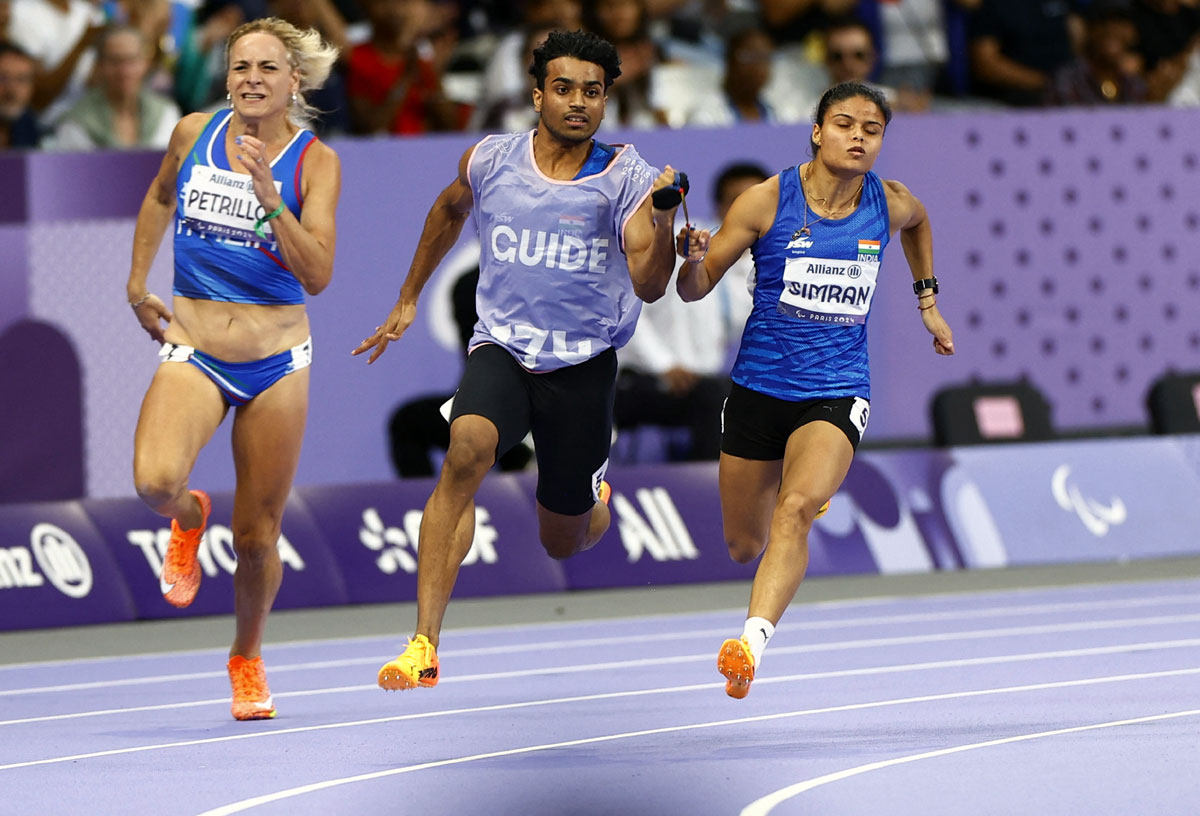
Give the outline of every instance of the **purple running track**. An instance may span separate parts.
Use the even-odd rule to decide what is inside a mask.
[[[442,681],[436,689],[386,694],[373,684],[378,667],[397,652],[400,639],[362,638],[271,645],[264,653],[279,718],[243,724],[230,720],[223,653],[213,651],[0,666],[0,812],[15,814],[360,814],[364,813],[495,814],[718,814],[885,813],[889,816],[1010,813],[1193,814],[1200,796],[1200,580],[1175,580],[796,605],[782,622],[746,700],[727,699],[714,662],[720,640],[740,633],[741,611],[447,631],[441,645]]]

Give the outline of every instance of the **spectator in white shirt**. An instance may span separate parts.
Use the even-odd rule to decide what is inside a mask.
[[[672,286],[657,302],[644,304],[638,326],[628,345],[620,351],[614,419],[619,433],[644,425],[688,429],[688,445],[682,450],[668,450],[668,458],[697,461],[719,459],[720,449],[720,413],[729,389],[728,371],[744,324],[753,304],[748,289],[753,263],[748,251],[729,271],[709,296],[693,303],[684,303]],[[764,169],[754,164],[739,163],[725,166],[714,184],[714,201],[719,222],[740,193],[769,177]]]
[[[33,105],[45,122],[53,122],[77,98],[82,94],[95,63],[94,45],[106,22],[100,5],[82,0],[13,0],[9,26],[10,36],[14,42],[38,61],[40,66],[36,79]]]

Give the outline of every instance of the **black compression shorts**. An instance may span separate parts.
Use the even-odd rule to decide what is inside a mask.
[[[859,397],[808,400],[793,402],[762,394],[734,383],[722,413],[722,452],[745,459],[769,461],[783,459],[788,438],[799,427],[813,421],[827,421],[842,430],[856,450],[865,429],[869,411],[869,402]]]
[[[506,349],[494,344],[483,344],[471,352],[451,410],[451,421],[462,415],[482,415],[494,424],[499,434],[497,458],[516,445],[532,430],[538,472],[537,500],[547,510],[564,515],[580,515],[590,510],[598,499],[598,489],[606,471],[611,442],[616,371],[616,353],[610,348],[586,362],[543,373],[533,373],[523,368]]]

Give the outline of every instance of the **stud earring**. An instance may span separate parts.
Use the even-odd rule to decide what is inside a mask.
[[[294,91],[291,95],[291,102],[293,106],[297,105],[297,95]]]

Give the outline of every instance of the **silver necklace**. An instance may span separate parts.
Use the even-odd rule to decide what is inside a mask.
[[[806,185],[811,172],[811,162],[808,166],[808,175],[801,175],[798,169],[802,191],[805,201],[803,217],[804,221],[802,228],[798,231],[798,235],[811,236],[810,222],[808,218],[809,208]],[[814,225],[829,218],[833,218],[843,210],[851,207],[861,193],[865,182],[865,176],[860,182],[860,188],[851,196],[846,205],[837,209],[830,209],[828,214],[817,218],[811,222]],[[812,201],[825,204],[826,199],[820,198]]]

